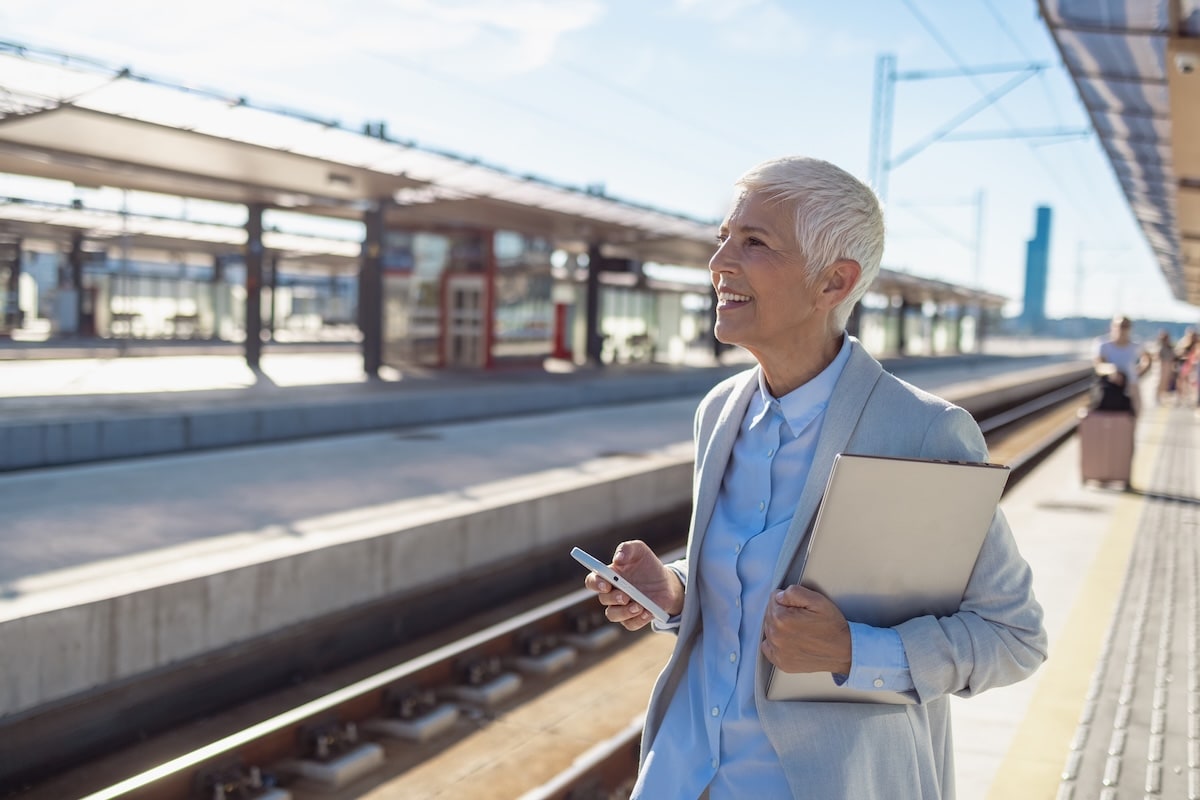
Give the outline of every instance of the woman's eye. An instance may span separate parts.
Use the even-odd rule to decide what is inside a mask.
[[[766,246],[762,240],[753,236],[749,236],[741,241],[742,246]],[[731,239],[730,235],[722,233],[715,236],[715,242],[717,246],[723,245]]]

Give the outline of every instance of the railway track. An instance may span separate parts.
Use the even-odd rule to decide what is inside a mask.
[[[64,796],[62,778],[16,796],[32,800],[82,798],[89,800],[307,800],[313,798],[461,797],[536,800],[586,800],[618,796],[634,775],[641,714],[649,688],[670,647],[670,638],[631,634],[606,623],[590,591],[560,586],[421,640],[273,696],[149,741],[139,749],[86,766],[89,788]],[[980,416],[993,460],[1012,466],[1011,486],[1074,429],[1087,380]],[[481,740],[493,739],[492,755],[479,755]]]

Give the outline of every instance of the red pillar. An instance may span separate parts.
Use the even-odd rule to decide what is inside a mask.
[[[558,302],[554,306],[554,336],[552,357],[565,360],[571,360],[573,356],[572,351],[568,344],[569,335],[568,322],[570,304]]]

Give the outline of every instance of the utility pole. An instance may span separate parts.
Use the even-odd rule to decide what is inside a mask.
[[[896,58],[893,54],[884,54],[877,55],[872,110],[872,122],[869,158],[869,180],[881,202],[886,205],[889,164],[891,148],[892,121],[896,76],[895,70]]]
[[[1046,63],[1003,64],[964,68],[899,72],[895,54],[885,53],[877,56],[876,62],[869,158],[869,179],[881,202],[886,205],[890,173],[937,141],[1036,138],[1078,137],[1090,133],[1085,129],[1065,129],[1059,128],[972,132],[955,135],[954,130],[1033,76],[1053,66]],[[1000,73],[1016,73],[1000,86],[985,92],[984,96],[948,119],[928,135],[895,156],[890,152],[895,100],[895,86],[897,82],[974,76]]]
[[[975,246],[974,259],[974,287],[982,289],[982,244],[985,194],[984,189],[979,189],[976,194],[975,209],[976,213],[974,242]]]

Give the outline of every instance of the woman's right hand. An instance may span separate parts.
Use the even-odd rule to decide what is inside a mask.
[[[684,589],[676,573],[666,567],[649,546],[638,539],[620,543],[616,549],[610,567],[657,603],[672,617],[682,612]],[[585,586],[596,593],[601,604],[605,606],[605,615],[609,621],[621,624],[628,630],[638,630],[653,621],[652,615],[619,589],[614,589],[608,581],[594,573],[589,573],[585,580]]]

